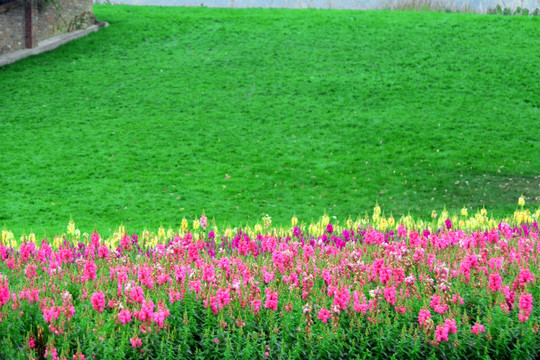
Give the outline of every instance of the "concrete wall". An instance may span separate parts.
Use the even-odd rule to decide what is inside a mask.
[[[35,2],[31,5],[31,40],[28,47],[35,47],[38,43],[55,35],[85,28],[95,23],[95,19],[93,13],[93,0],[56,0],[55,4],[50,5],[43,9],[39,8]],[[0,5],[0,55],[27,47],[26,44],[27,24],[24,6],[18,4],[14,2]]]

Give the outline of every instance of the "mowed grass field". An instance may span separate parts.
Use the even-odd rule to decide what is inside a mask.
[[[131,231],[162,226],[178,227],[183,216],[190,220],[204,212],[219,224],[241,225],[259,220],[263,214],[269,214],[275,224],[288,224],[293,214],[306,223],[325,213],[343,219],[365,214],[377,201],[385,213],[429,216],[432,210],[486,207],[494,216],[511,215],[521,194],[534,210],[540,203],[540,18],[412,12],[258,9],[172,8],[95,5],[95,16],[111,26],[49,52],[0,68],[0,225],[20,234],[24,231],[51,234],[63,231],[71,217],[82,231],[108,232],[123,223]]]

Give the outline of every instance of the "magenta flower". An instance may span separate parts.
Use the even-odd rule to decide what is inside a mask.
[[[326,231],[330,234],[334,233],[333,232],[333,228],[332,224],[328,224],[326,228]]]

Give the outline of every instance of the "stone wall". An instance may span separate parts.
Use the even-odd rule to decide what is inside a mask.
[[[60,34],[86,28],[96,22],[93,13],[93,0],[56,0],[54,3],[43,9],[39,8],[35,2],[27,9],[16,1],[0,5],[0,55],[28,47],[36,47],[38,43],[51,37]],[[31,27],[27,30],[28,20],[26,15],[29,10],[31,14]],[[31,31],[31,36],[27,39],[27,32]]]
[[[13,4],[0,5],[0,55],[25,48],[25,27],[24,8],[21,6],[13,6]]]

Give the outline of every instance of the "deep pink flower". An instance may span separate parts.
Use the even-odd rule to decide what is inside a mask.
[[[104,311],[105,303],[105,297],[103,293],[104,292],[99,291],[98,292],[94,292],[94,293],[91,297],[91,303],[94,309],[100,313]]]
[[[267,287],[265,291],[266,295],[266,299],[264,305],[264,307],[270,309],[277,310],[278,302],[278,293]]]
[[[386,301],[392,305],[394,305],[396,301],[396,292],[395,287],[391,286],[393,287],[386,287],[384,290],[384,297]]]
[[[35,348],[36,345],[35,340],[33,335],[32,334],[29,338],[28,342],[28,346],[32,349]]]
[[[200,293],[201,291],[201,282],[199,281],[192,281],[190,282],[189,282],[188,286],[190,290],[196,293]]]
[[[96,274],[96,270],[97,268],[95,264],[92,260],[87,260],[86,262],[85,260],[84,274],[83,278],[85,281],[90,280],[95,280],[97,276]]]
[[[527,283],[534,283],[535,281],[535,276],[527,269],[522,269],[519,274],[518,276],[518,280],[519,284],[521,287],[525,287]]]
[[[497,273],[493,273],[489,275],[489,286],[493,292],[495,292],[501,288],[502,280],[501,276]]]
[[[442,325],[437,325],[435,333],[436,339],[439,342],[444,341],[448,341],[449,339],[448,337],[450,328],[444,324]]]
[[[420,327],[426,327],[428,324],[428,319],[431,319],[431,314],[429,310],[427,309],[422,309],[419,311],[418,320]]]
[[[131,314],[130,310],[126,309],[122,309],[118,315],[118,317],[121,323],[124,324],[129,323],[131,320]]]
[[[533,298],[532,294],[528,293],[522,293],[519,300],[519,306],[520,310],[518,315],[520,322],[524,322],[529,318],[533,308]]]
[[[11,296],[9,289],[9,285],[7,277],[3,278],[3,277],[0,273],[0,306],[4,305],[5,304],[10,300]]]
[[[327,323],[329,317],[330,318],[331,316],[330,311],[327,309],[323,307],[319,312],[318,317],[323,323]]]
[[[451,334],[455,334],[457,333],[457,329],[456,320],[454,319],[446,319],[444,325],[448,327],[449,329],[449,333]]]
[[[252,311],[254,314],[258,314],[260,310],[260,308],[262,304],[260,300],[259,299],[255,299],[251,301],[251,307]]]

